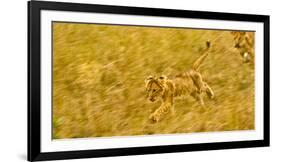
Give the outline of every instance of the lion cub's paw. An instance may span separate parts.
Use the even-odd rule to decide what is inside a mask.
[[[150,115],[149,119],[155,122],[158,122],[160,119],[160,115],[156,114],[158,113],[154,113]]]

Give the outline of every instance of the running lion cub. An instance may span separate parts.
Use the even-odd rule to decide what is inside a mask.
[[[204,102],[202,97],[202,93],[205,92],[210,99],[214,98],[214,93],[210,86],[202,79],[202,75],[198,71],[200,66],[209,53],[210,46],[210,42],[208,40],[206,43],[206,48],[203,52],[202,56],[199,57],[194,63],[191,69],[176,76],[172,78],[168,78],[165,76],[156,77],[150,76],[145,81],[145,85],[149,100],[153,102],[160,98],[162,102],[161,106],[152,113],[149,118],[157,123],[161,118],[161,117],[171,111],[173,112],[174,98],[175,97],[186,95],[190,95],[196,99],[204,108]]]

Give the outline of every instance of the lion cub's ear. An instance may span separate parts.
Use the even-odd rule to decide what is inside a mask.
[[[150,76],[145,79],[145,83],[146,87],[149,82],[150,81],[154,79],[154,77],[152,76]]]
[[[167,80],[167,76],[163,75],[161,76],[157,79],[160,84],[165,85]]]

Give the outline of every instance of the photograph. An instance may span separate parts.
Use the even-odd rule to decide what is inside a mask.
[[[28,160],[51,160],[102,157],[167,153],[257,147],[265,147],[270,145],[269,107],[269,15],[200,11],[122,6],[74,3],[29,1],[28,6],[28,133]]]
[[[221,132],[255,130],[255,31],[239,30],[157,26],[109,24],[81,22],[51,21],[52,61],[52,139],[96,138],[120,136],[145,136],[179,134],[188,134],[208,132]]]

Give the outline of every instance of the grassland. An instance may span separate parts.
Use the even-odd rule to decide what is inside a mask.
[[[254,129],[254,64],[244,64],[237,50],[233,48],[233,39],[229,31],[183,29],[118,26],[112,26],[88,24],[53,23],[53,139],[113,136],[122,136],[156,134],[184,133],[218,131],[243,130]],[[209,39],[212,43],[211,53],[203,64],[200,70],[204,78],[214,90],[216,99],[210,100],[204,95],[206,107],[203,112],[198,103],[191,97],[175,100],[175,115],[167,115],[158,123],[149,122],[149,114],[159,106],[160,102],[152,103],[147,100],[144,85],[144,81],[148,75],[172,75],[187,70],[205,47],[205,41]]]

